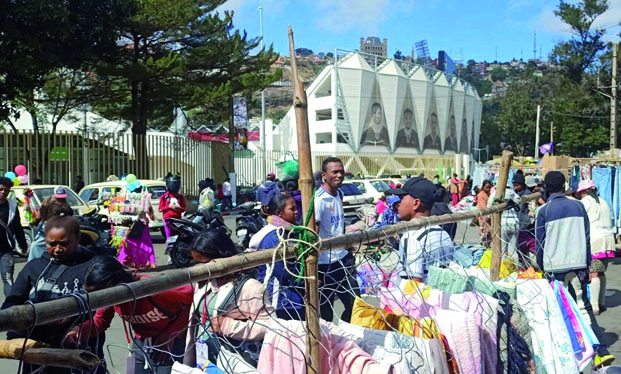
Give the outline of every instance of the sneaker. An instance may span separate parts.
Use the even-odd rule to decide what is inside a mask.
[[[615,358],[612,354],[608,354],[603,356],[597,355],[595,355],[593,363],[596,368],[600,368],[602,367],[609,366],[615,359]]]

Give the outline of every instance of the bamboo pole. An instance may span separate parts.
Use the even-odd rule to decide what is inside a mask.
[[[127,286],[122,285],[94,292],[88,294],[89,306],[94,310],[116,305],[142,298],[195,282],[213,279],[271,262],[276,250],[276,261],[297,257],[297,252],[292,245],[280,250],[275,248],[249,253],[245,253],[229,258],[215,260],[209,263],[196,265],[189,268],[168,270],[153,274],[152,278],[134,282]],[[488,208],[447,215],[418,218],[411,221],[383,227],[379,230],[363,230],[353,233],[322,240],[317,245],[321,251],[327,251],[335,247],[340,248],[355,247],[406,232],[430,226],[469,220],[505,210],[509,204],[503,203]],[[29,305],[14,306],[0,311],[0,332],[24,330],[33,327],[36,315],[37,326],[80,315],[81,306],[75,298],[62,298],[57,300]],[[522,198],[522,203],[540,199],[540,192]]]
[[[72,349],[31,348],[24,351],[23,360],[25,363],[75,369],[89,371],[100,365],[101,361],[95,354],[84,350]]]
[[[298,154],[300,184],[303,212],[303,217],[305,217],[313,199],[314,181],[312,170],[310,139],[308,127],[307,98],[302,82],[298,80],[293,33],[290,25],[288,31],[291,60],[291,68],[293,87],[293,101],[295,109],[297,128]],[[308,358],[307,369],[307,374],[316,374],[320,372],[320,347],[319,302],[318,279],[318,252],[313,249],[305,260],[305,287],[306,323],[307,333],[306,338]],[[311,213],[310,220],[307,225],[311,230],[315,228],[315,215]]]
[[[491,224],[492,232],[492,258],[490,272],[491,280],[496,282],[499,278],[499,274],[502,256],[501,225],[501,213],[497,212],[492,215],[492,220]],[[503,153],[499,172],[498,183],[496,187],[495,199],[500,200],[504,199],[508,178],[513,156],[512,152],[504,150]]]

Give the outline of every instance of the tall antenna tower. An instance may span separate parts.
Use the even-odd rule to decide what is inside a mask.
[[[534,44],[533,55],[533,59],[536,60],[537,58],[537,51],[536,34],[536,29],[534,32]]]

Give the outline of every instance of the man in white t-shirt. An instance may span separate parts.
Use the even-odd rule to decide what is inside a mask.
[[[225,181],[222,186],[223,204],[223,208],[228,209],[232,209],[232,194],[231,189],[230,178],[227,177]]]
[[[355,297],[360,295],[359,286],[356,278],[355,257],[345,248],[334,248],[329,251],[321,253],[319,260],[320,292],[320,310],[321,318],[331,322],[333,318],[333,302],[337,296],[344,305],[344,310],[341,316],[342,321],[350,322]],[[344,234],[344,223],[343,194],[340,188],[343,182],[345,173],[342,161],[334,157],[329,157],[322,162],[322,185],[315,191],[314,204],[316,230],[321,238],[328,238]]]
[[[402,269],[400,273],[402,286],[410,280],[421,282],[426,282],[429,266],[442,266],[451,261],[454,248],[454,244],[448,233],[439,226],[435,225],[409,231],[403,234],[400,241],[400,253]],[[409,221],[415,218],[427,217],[431,216],[431,210],[438,197],[437,190],[433,183],[425,178],[416,177],[408,180],[401,189],[388,190],[389,192],[401,196],[401,201],[398,212],[400,221]]]

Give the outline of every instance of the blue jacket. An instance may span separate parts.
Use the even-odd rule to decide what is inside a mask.
[[[587,213],[582,203],[576,200],[568,199],[564,194],[553,194],[548,199],[547,203],[539,208],[536,215],[535,231],[536,239],[536,254],[538,266],[546,272],[559,273],[575,270],[589,268],[591,261],[590,234],[590,226]]]
[[[285,269],[283,261],[278,261],[274,265],[267,287],[267,291],[274,306],[278,317],[283,319],[304,320],[305,314],[304,300],[305,290],[304,281],[299,281]],[[259,249],[267,249],[277,247],[279,242],[277,231],[273,230],[265,236],[259,245]],[[299,264],[290,259],[287,263],[287,269],[296,275],[300,269]]]
[[[270,181],[266,181],[263,186],[259,186],[256,192],[256,200],[261,202],[262,205],[268,205],[270,201],[274,196],[278,196],[280,194],[280,190],[278,186],[275,182]]]

